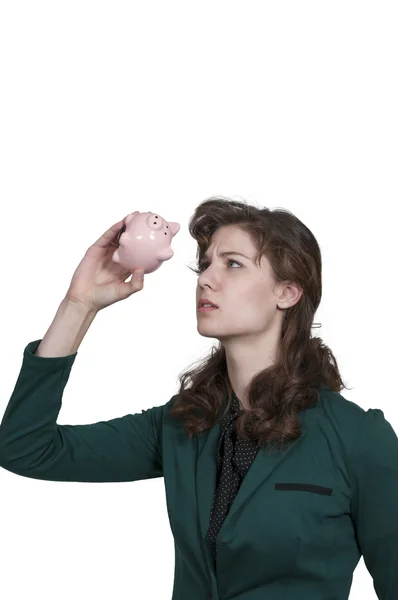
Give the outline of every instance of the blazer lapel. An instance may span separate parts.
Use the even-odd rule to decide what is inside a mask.
[[[216,488],[216,456],[220,435],[220,426],[218,423],[207,432],[200,434],[197,438],[198,448],[196,468],[196,484],[197,502],[201,533],[204,540],[206,536],[210,521],[210,514]],[[270,453],[264,448],[260,448],[244,478],[220,531],[220,535],[224,527],[227,527],[237,510],[245,503],[261,484],[269,478],[277,467],[284,461],[286,457],[306,434],[304,430],[301,436],[287,447],[284,451]]]
[[[197,451],[196,474],[196,489],[200,526],[202,538],[205,539],[210,521],[210,513],[216,489],[216,479],[217,475],[216,460],[216,456],[220,435],[220,425],[216,424],[208,432],[202,433],[197,437],[197,442],[198,446]]]

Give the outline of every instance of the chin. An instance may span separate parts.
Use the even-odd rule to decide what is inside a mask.
[[[205,327],[202,327],[199,323],[197,326],[197,330],[199,334],[205,337],[213,337],[215,336],[210,333],[208,333],[205,331],[209,328]],[[209,330],[212,331],[212,329]]]

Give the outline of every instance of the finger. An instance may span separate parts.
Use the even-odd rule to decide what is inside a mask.
[[[126,224],[124,223],[123,227],[120,229],[114,242],[113,240],[110,245],[118,247],[120,243],[120,239],[122,234],[125,232],[126,228]]]
[[[124,224],[124,218],[122,220],[116,223],[103,234],[93,245],[94,247],[105,248],[109,245],[111,241],[115,239]]]

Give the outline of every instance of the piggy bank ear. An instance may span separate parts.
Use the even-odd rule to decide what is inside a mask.
[[[125,219],[125,224],[129,224],[132,219],[133,219],[135,215],[140,214],[139,211],[136,211],[128,215]]]
[[[180,229],[180,224],[176,222],[168,222],[169,227],[171,231],[173,238]]]

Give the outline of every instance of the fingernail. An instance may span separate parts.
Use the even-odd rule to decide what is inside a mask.
[[[144,277],[144,271],[139,271],[137,272],[137,276],[139,279],[143,279]]]

